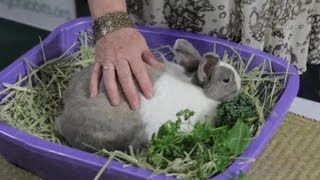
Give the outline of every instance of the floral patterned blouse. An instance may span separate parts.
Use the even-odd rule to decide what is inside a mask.
[[[161,27],[167,27],[175,29],[215,36],[251,46],[274,54],[288,60],[298,68],[301,73],[306,71],[306,67],[307,63],[320,64],[320,0],[127,0],[128,11],[133,17],[137,23]]]

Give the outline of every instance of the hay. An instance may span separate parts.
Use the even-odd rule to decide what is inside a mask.
[[[63,93],[72,77],[74,73],[80,70],[84,67],[94,62],[94,49],[89,42],[91,38],[87,32],[82,32],[79,37],[79,49],[75,52],[70,54],[69,51],[76,46],[76,42],[58,58],[47,60],[43,53],[44,63],[40,66],[36,66],[26,59],[24,63],[28,68],[29,72],[27,76],[18,78],[20,79],[14,84],[3,84],[6,88],[0,94],[6,94],[0,103],[0,119],[14,127],[46,140],[67,145],[63,138],[57,136],[54,125],[54,119],[61,111],[63,107],[62,99]],[[244,60],[240,55],[237,49],[230,47],[234,52],[233,56],[225,53],[222,60],[233,65],[238,71],[242,79],[242,87],[241,91],[250,96],[255,102],[259,117],[257,117],[256,135],[258,134],[267,117],[277,101],[279,96],[283,89],[288,75],[288,71],[281,73],[267,72],[266,67],[271,65],[271,60],[266,60],[258,67],[249,70],[249,65],[254,57],[254,53],[248,60],[247,65]],[[157,173],[167,172],[170,167],[166,169],[156,169],[146,162],[145,157],[135,154],[131,150],[129,154],[122,152],[110,152],[104,150],[97,150],[97,154],[111,157],[122,162],[136,165],[140,167],[150,169]],[[171,46],[163,46],[152,50],[160,58],[165,59],[173,53]],[[101,175],[102,171],[108,166],[109,160],[96,177],[97,178]],[[169,175],[176,175],[184,177],[189,177],[185,174],[174,173]],[[168,163],[172,166],[177,162]]]

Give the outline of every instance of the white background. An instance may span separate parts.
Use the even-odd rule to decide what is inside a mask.
[[[47,30],[51,31],[58,26],[63,23],[76,17],[76,13],[75,0],[0,0],[0,17],[18,22],[36,27]]]

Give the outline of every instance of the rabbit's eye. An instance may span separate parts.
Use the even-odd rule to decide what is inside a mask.
[[[223,79],[224,84],[225,83],[227,83],[231,80],[228,78],[227,78]]]

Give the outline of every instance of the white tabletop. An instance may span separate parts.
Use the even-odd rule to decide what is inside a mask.
[[[289,110],[290,111],[313,119],[318,120],[320,121],[320,103],[305,99],[297,97],[296,97],[293,102]]]

